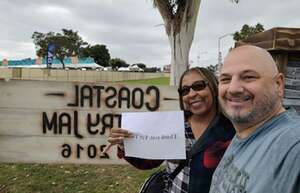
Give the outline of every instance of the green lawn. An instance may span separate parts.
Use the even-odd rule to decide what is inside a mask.
[[[139,84],[146,84],[161,85],[169,85],[170,78],[168,77],[162,77],[160,78],[149,79],[139,80],[132,80],[122,81],[123,82],[128,83],[132,84],[130,83]]]
[[[66,165],[44,164],[0,164],[0,193],[137,193],[145,178],[151,174],[154,170],[146,171],[141,171],[129,165],[72,165],[70,164]],[[154,79],[133,81],[127,81],[125,82],[132,83],[163,85],[169,85],[169,78],[158,78]]]
[[[36,164],[0,164],[0,193],[134,193],[138,191],[145,178],[155,171],[144,171],[138,170],[129,165],[70,165]]]

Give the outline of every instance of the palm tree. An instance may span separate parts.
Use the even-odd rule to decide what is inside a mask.
[[[194,37],[194,33],[201,0],[153,0],[154,5],[159,11],[161,15],[164,22],[166,32],[168,36],[171,49],[171,70],[170,85],[178,85],[181,74],[188,68],[189,62],[189,53],[192,43]],[[240,0],[230,0],[236,3]]]

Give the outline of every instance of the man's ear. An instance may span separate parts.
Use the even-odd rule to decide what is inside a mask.
[[[276,85],[278,89],[278,95],[283,98],[284,96],[284,88],[285,84],[284,77],[283,73],[278,73],[275,78],[276,78],[275,81],[276,81]]]

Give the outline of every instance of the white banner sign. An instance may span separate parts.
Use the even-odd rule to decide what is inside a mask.
[[[182,111],[173,111],[171,112],[156,112],[134,113],[122,113],[122,128],[128,130],[134,134],[134,138],[129,138],[124,141],[125,149],[125,156],[144,158],[149,159],[186,159],[184,125],[184,116]]]

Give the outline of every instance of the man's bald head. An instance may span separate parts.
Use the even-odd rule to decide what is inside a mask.
[[[262,73],[262,74],[272,76],[278,74],[278,69],[275,62],[270,54],[265,50],[261,48],[254,46],[248,45],[244,45],[246,46],[241,46],[234,49],[227,55],[224,61],[224,65],[221,71],[225,68],[229,67],[230,68],[235,66],[233,65],[250,65],[254,68]]]
[[[246,137],[256,128],[267,120],[279,113],[284,111],[281,100],[284,94],[284,79],[283,74],[279,73],[276,65],[271,55],[265,50],[254,46],[246,45],[233,49],[225,59],[219,78],[219,100],[225,114],[233,123],[237,130],[237,134],[241,137]]]

